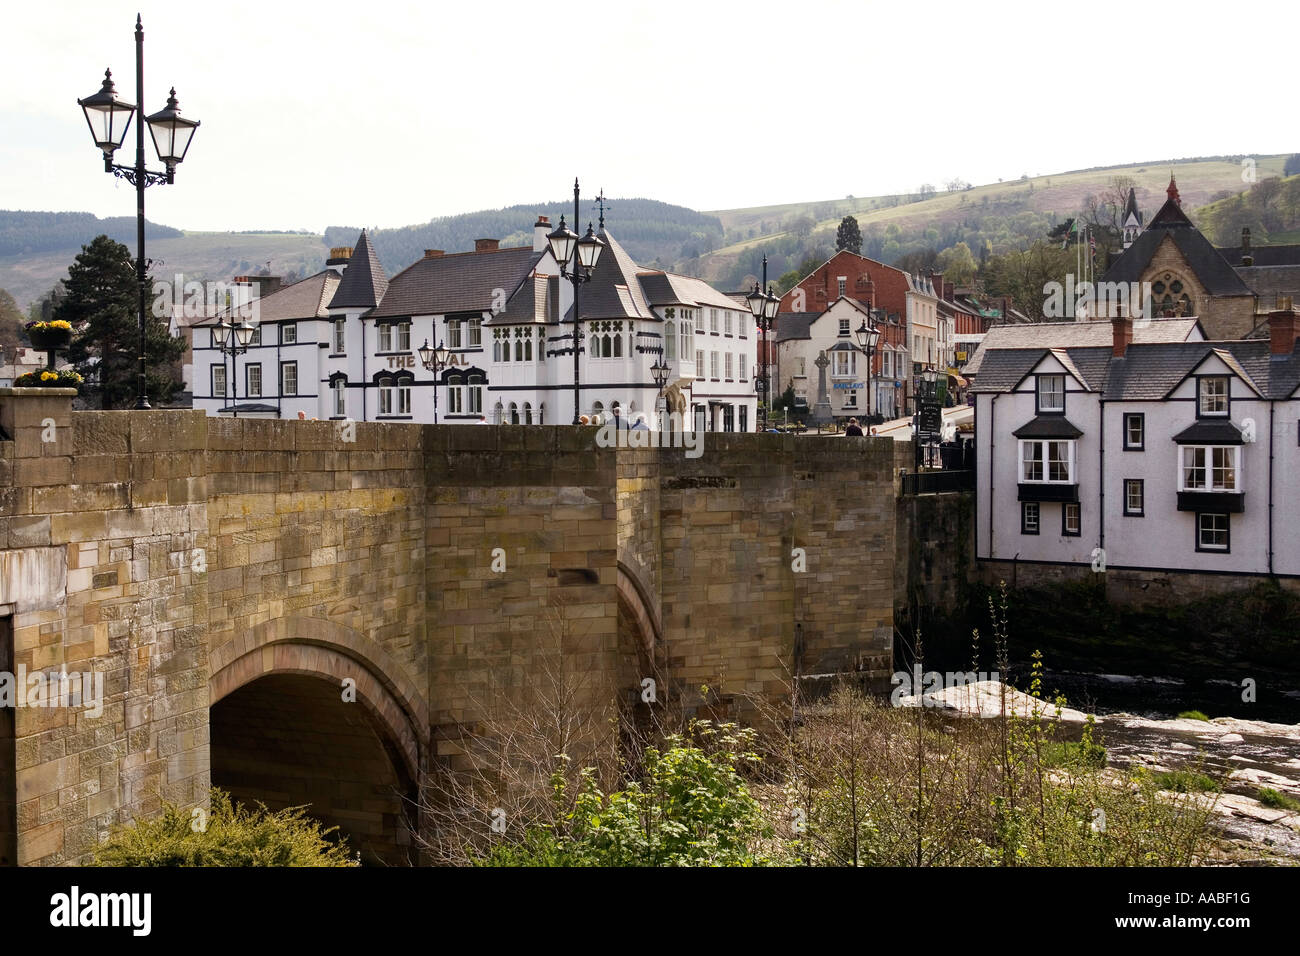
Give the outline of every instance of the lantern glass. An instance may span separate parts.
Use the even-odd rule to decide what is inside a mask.
[[[174,87],[164,109],[146,118],[159,159],[170,167],[180,163],[184,158],[199,122],[182,117]]]
[[[213,343],[219,348],[223,348],[226,344],[228,340],[231,327],[223,322],[219,322],[212,330],[212,335]]]
[[[581,240],[577,243],[579,262],[582,267],[589,272],[594,269],[604,248],[605,243],[595,235],[591,224],[589,223],[588,230]]]
[[[243,322],[234,329],[237,344],[241,347],[247,347],[254,331],[254,327],[247,322]]]
[[[433,360],[434,350],[430,348],[426,339],[421,347],[417,351],[421,362],[424,368],[432,370],[433,366]]]
[[[761,318],[764,312],[766,297],[760,292],[757,284],[755,284],[752,292],[746,296],[746,302],[753,316],[757,319]]]
[[[451,350],[445,346],[441,341],[435,352],[435,356],[438,367],[445,367],[449,363],[451,355]]]
[[[118,98],[110,71],[106,70],[101,90],[84,99],[79,99],[78,103],[82,108],[95,144],[106,154],[111,154],[122,145],[136,106]]]
[[[763,315],[769,320],[775,319],[779,309],[780,299],[774,295],[769,286],[763,307]]]
[[[572,257],[574,246],[578,239],[577,235],[568,229],[562,216],[558,227],[546,237],[553,257],[560,266],[565,266]]]

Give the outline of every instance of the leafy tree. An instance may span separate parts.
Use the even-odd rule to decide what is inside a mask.
[[[102,408],[128,407],[134,402],[137,386],[139,345],[138,300],[139,291],[134,262],[127,246],[101,235],[85,246],[69,269],[65,297],[53,308],[53,317],[71,322],[76,333],[67,357],[84,377],[98,382]],[[172,338],[165,321],[146,311],[146,387],[150,398],[165,404],[181,386],[175,365],[184,352],[184,339]]]
[[[966,286],[972,282],[977,270],[977,264],[967,243],[963,241],[940,252],[936,260],[936,267],[942,271],[946,280],[958,286]]]
[[[1284,176],[1288,176],[1300,174],[1300,153],[1290,155],[1285,162],[1283,172]]]
[[[6,361],[11,357],[17,347],[26,344],[23,315],[12,296],[6,289],[0,289],[0,348],[3,352]]]
[[[843,218],[837,230],[836,241],[836,251],[847,250],[856,254],[861,254],[862,240],[862,235],[856,218],[850,215]]]
[[[1006,295],[1034,321],[1044,321],[1045,287],[1048,282],[1064,283],[1066,274],[1075,268],[1075,250],[1062,249],[1052,243],[1039,240],[1027,248],[989,257],[983,275],[985,292],[994,296]]]

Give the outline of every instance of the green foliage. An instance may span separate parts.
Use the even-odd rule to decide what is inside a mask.
[[[193,812],[165,803],[159,815],[113,828],[107,841],[95,851],[93,865],[104,867],[248,866],[269,867],[342,867],[359,865],[344,841],[330,839],[336,828],[324,829],[301,806],[273,812],[260,805],[255,811],[235,804],[226,793],[213,788],[205,827],[198,829]]]
[[[852,216],[844,216],[837,230],[836,241],[836,250],[847,250],[860,255],[862,246],[862,235],[856,218]]]
[[[772,862],[754,849],[758,843],[772,834],[759,805],[743,779],[741,770],[760,761],[753,749],[756,731],[705,721],[692,721],[687,736],[667,736],[664,749],[652,747],[645,751],[643,774],[618,791],[603,793],[590,766],[581,772],[578,790],[570,805],[564,775],[558,768],[553,780],[554,800],[567,808],[558,827],[530,826],[520,841],[502,844],[477,861],[485,866],[753,866]]]
[[[12,357],[13,350],[22,345],[28,344],[24,329],[25,319],[12,295],[5,289],[0,289],[0,348],[4,353],[0,363],[9,361]]]
[[[67,357],[80,374],[99,388],[102,408],[131,406],[134,402],[137,388],[139,344],[139,290],[134,261],[128,248],[102,234],[83,248],[69,268],[65,295],[53,308],[53,318],[70,322],[75,332]],[[151,309],[146,310],[145,349],[147,371],[146,385],[151,401],[166,403],[181,387],[178,363],[186,347],[183,339],[172,337],[165,321],[153,315]]]
[[[1057,768],[1100,769],[1106,766],[1108,759],[1106,748],[1094,742],[1054,741],[1043,744],[1041,757],[1045,766]]]
[[[1204,721],[1209,721],[1210,719],[1206,714],[1198,710],[1188,710],[1177,713],[1177,719],[1186,719]]]
[[[1300,811],[1300,801],[1273,788],[1264,787],[1259,790],[1258,797],[1260,803],[1270,808],[1286,810],[1295,812]]]
[[[1212,778],[1200,771],[1184,769],[1153,772],[1146,771],[1141,773],[1149,775],[1158,789],[1182,793],[1220,792],[1222,786]]]

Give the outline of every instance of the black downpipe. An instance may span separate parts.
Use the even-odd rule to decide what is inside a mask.
[[[1268,572],[1271,578],[1274,573],[1273,525],[1274,509],[1274,428],[1275,402],[1270,399],[1269,448],[1268,499],[1267,530],[1268,564]]]

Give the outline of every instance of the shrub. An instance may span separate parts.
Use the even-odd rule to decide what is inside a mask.
[[[1177,719],[1186,719],[1204,721],[1209,721],[1210,719],[1206,714],[1198,710],[1189,710],[1178,713]]]
[[[531,826],[520,841],[500,845],[475,861],[484,866],[753,866],[772,862],[755,850],[762,840],[771,836],[758,801],[751,795],[739,772],[742,766],[759,761],[751,747],[756,735],[752,729],[692,720],[687,736],[668,735],[663,750],[653,747],[645,750],[643,775],[618,791],[606,794],[599,789],[593,768],[584,768],[572,806],[557,826]],[[568,804],[564,771],[560,767],[553,778],[554,798],[559,804]]]
[[[1267,807],[1292,811],[1300,811],[1300,801],[1273,788],[1264,787],[1259,790],[1258,797],[1260,803]]]
[[[337,828],[323,829],[320,823],[306,816],[305,807],[295,807],[273,812],[260,803],[255,810],[235,804],[227,793],[213,788],[205,827],[198,827],[194,813],[166,803],[160,815],[113,828],[107,841],[94,852],[93,866],[156,867],[199,866],[340,867],[360,865],[342,839],[331,839]]]
[[[1160,771],[1150,775],[1158,789],[1180,793],[1220,792],[1221,787],[1214,779],[1203,773],[1193,770],[1181,770]]]

